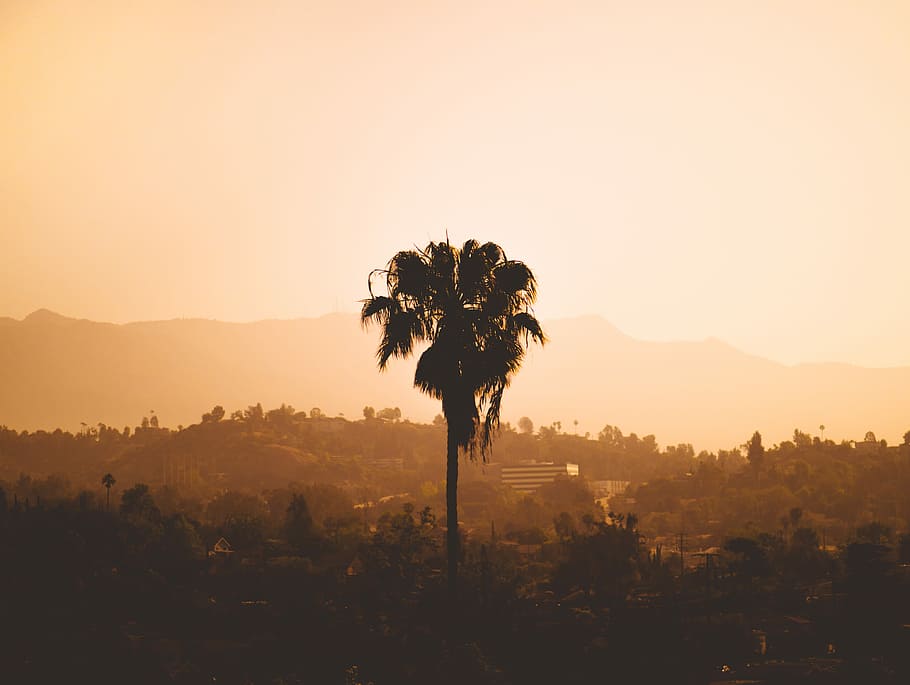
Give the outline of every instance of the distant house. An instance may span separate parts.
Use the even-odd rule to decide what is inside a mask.
[[[623,494],[630,485],[630,480],[595,480],[590,483],[591,488],[596,498],[609,498],[614,496]]]
[[[567,463],[563,464],[555,464],[551,462],[530,462],[515,466],[502,466],[500,472],[501,484],[510,486],[518,492],[532,493],[542,485],[553,482],[557,476],[565,475],[571,477],[576,477],[580,474],[578,464]]]
[[[220,557],[224,558],[234,553],[234,550],[228,541],[224,537],[220,537],[209,552],[209,556],[217,558]]]
[[[865,436],[863,441],[854,441],[854,448],[857,454],[863,456],[877,453],[881,449],[882,445],[876,438],[874,432],[868,431]]]

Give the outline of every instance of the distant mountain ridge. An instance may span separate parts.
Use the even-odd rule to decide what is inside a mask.
[[[80,423],[134,426],[153,409],[166,426],[198,422],[202,413],[219,403],[229,411],[259,402],[268,409],[285,402],[306,410],[318,405],[327,414],[359,419],[363,406],[397,406],[411,420],[430,421],[440,410],[438,403],[420,395],[412,386],[414,360],[393,361],[388,372],[380,374],[374,365],[378,330],[363,331],[356,315],[334,314],[317,318],[237,323],[192,319],[114,324],[69,318],[41,309],[21,320],[0,319],[0,424],[19,429],[78,428]],[[893,441],[910,428],[910,367],[871,369],[842,364],[785,365],[749,355],[713,338],[699,342],[649,342],[631,338],[601,317],[589,316],[544,322],[550,341],[545,348],[533,348],[504,399],[503,418],[514,423],[525,414],[538,426],[560,421],[563,430],[596,433],[607,423],[641,434],[654,433],[662,445],[689,441],[699,448],[714,449],[742,444],[757,428],[769,443],[788,438],[795,426],[814,435],[823,423],[828,437],[860,439],[868,429]]]

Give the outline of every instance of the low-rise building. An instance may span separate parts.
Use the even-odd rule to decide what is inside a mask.
[[[530,462],[514,466],[502,466],[500,471],[501,483],[510,486],[519,492],[531,493],[544,484],[552,482],[559,476],[563,475],[576,478],[579,474],[579,468],[578,464],[567,463],[563,464],[556,464],[552,462]]]

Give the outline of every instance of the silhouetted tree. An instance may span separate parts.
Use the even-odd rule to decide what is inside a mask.
[[[520,431],[524,434],[532,434],[534,431],[534,425],[531,419],[527,416],[523,416],[519,419],[518,424]]]
[[[800,582],[810,583],[822,578],[826,567],[826,555],[820,550],[818,536],[814,530],[807,528],[796,528],[792,533],[790,543],[786,552],[780,562],[785,572]]]
[[[254,548],[262,543],[265,538],[265,526],[263,518],[244,513],[228,514],[220,528],[222,532],[236,549],[243,550]]]
[[[114,478],[111,473],[107,473],[102,477],[101,481],[102,485],[106,488],[107,494],[107,511],[110,511],[110,488],[117,482]]]
[[[369,282],[370,298],[364,301],[361,317],[364,324],[377,323],[383,328],[377,355],[379,368],[385,369],[391,357],[407,358],[417,342],[431,343],[418,360],[414,383],[420,390],[441,401],[447,424],[447,477],[446,481],[448,577],[450,597],[456,596],[459,544],[457,510],[458,451],[462,450],[473,456],[478,448],[484,458],[499,425],[501,398],[512,374],[518,370],[530,338],[542,344],[546,338],[530,307],[536,298],[536,280],[530,269],[522,262],[507,259],[503,249],[495,244],[468,240],[461,249],[446,242],[430,243],[425,249],[398,252],[390,261],[387,269],[373,271]],[[385,276],[386,295],[373,294],[372,277],[377,273]]]
[[[160,517],[160,512],[150,492],[148,485],[139,483],[125,491],[121,497],[120,512],[124,517],[136,521],[143,521],[150,522],[157,521]]]
[[[247,409],[243,413],[244,419],[252,426],[259,426],[264,420],[264,411],[260,402],[255,405],[249,405]]]
[[[225,414],[224,408],[220,405],[216,405],[211,412],[204,413],[202,417],[202,422],[205,423],[213,422],[216,423],[220,421],[224,418]]]
[[[215,496],[206,506],[206,518],[215,525],[222,525],[231,515],[245,515],[253,517],[265,515],[266,509],[265,503],[257,496],[235,491],[228,490]]]
[[[553,582],[555,586],[565,592],[575,588],[583,589],[586,594],[594,593],[600,603],[617,604],[623,601],[636,578],[640,549],[640,538],[636,528],[637,520],[631,515],[627,518],[620,515],[611,518],[610,523],[590,521],[587,534],[574,536],[568,544],[566,558],[555,571]]]
[[[724,543],[724,549],[733,556],[729,563],[730,568],[736,578],[745,583],[747,587],[751,588],[753,579],[769,575],[773,571],[766,551],[758,541],[752,538],[744,537],[734,537]]]
[[[401,416],[401,412],[400,408],[396,407],[394,408],[384,408],[380,410],[376,413],[377,418],[387,421],[395,421],[400,420]]]
[[[764,463],[765,449],[762,443],[762,437],[759,431],[755,431],[752,437],[747,444],[747,459],[754,470],[757,477]]]
[[[169,570],[181,570],[192,567],[193,563],[202,560],[205,555],[205,546],[195,526],[185,515],[178,513],[164,520],[162,535],[159,545],[158,557],[163,565]]]
[[[377,575],[384,583],[386,589],[394,589],[394,586],[405,587],[413,587],[425,556],[436,549],[436,540],[432,534],[437,522],[430,508],[426,507],[415,516],[414,504],[405,503],[401,513],[395,514],[388,512],[377,521],[376,531],[369,543],[363,550],[364,562],[369,572]]]
[[[314,538],[314,523],[306,500],[302,494],[294,494],[287,509],[285,524],[285,535],[288,542],[293,546],[299,549],[305,548]]]

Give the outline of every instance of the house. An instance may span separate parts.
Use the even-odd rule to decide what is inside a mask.
[[[220,557],[225,558],[230,555],[235,551],[225,537],[220,537],[213,547],[208,553],[209,557]]]

